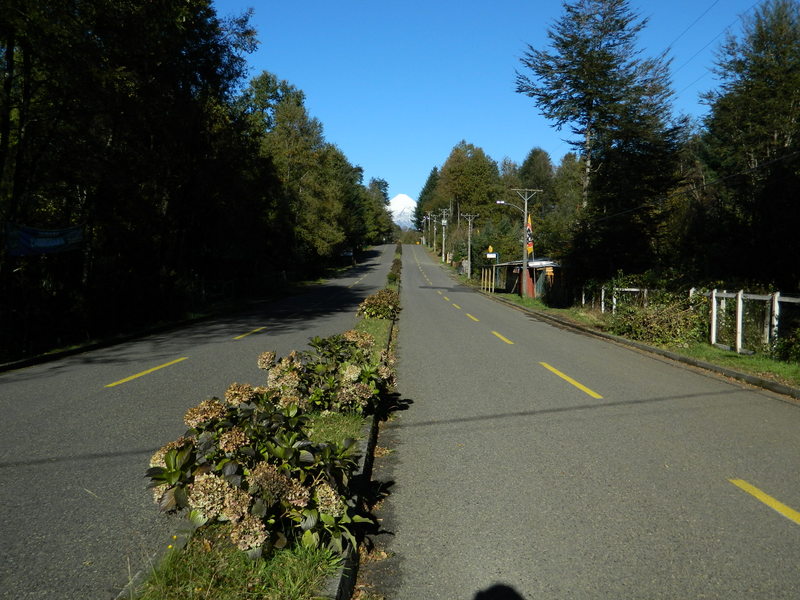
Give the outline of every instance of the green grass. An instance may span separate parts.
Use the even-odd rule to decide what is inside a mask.
[[[197,533],[184,550],[172,552],[154,571],[137,596],[138,600],[310,600],[318,592],[326,578],[336,570],[339,561],[331,551],[319,549],[312,550],[299,546],[273,552],[268,559],[251,560],[228,541],[227,525],[214,525]]]
[[[346,438],[360,439],[363,435],[365,420],[364,416],[354,413],[339,413],[331,412],[324,414],[313,414],[309,415],[310,422],[309,425],[310,431],[309,438],[315,442],[333,442],[342,443]]]
[[[668,348],[673,352],[707,362],[765,378],[769,378],[791,386],[800,387],[800,364],[779,361],[760,354],[748,355],[741,355],[734,352],[719,349],[704,343],[698,343],[686,348]]]
[[[374,338],[375,342],[374,348],[377,355],[387,347],[392,324],[391,320],[387,319],[368,318],[362,318],[357,324],[355,328],[360,331],[368,333]]]

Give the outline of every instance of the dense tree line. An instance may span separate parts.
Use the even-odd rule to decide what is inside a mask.
[[[800,93],[800,3],[796,0],[766,0],[744,19],[741,32],[730,33],[718,53],[715,69],[721,85],[703,96],[709,110],[703,122],[692,126],[686,118],[673,116],[668,57],[642,58],[636,37],[648,23],[631,10],[628,0],[577,0],[565,2],[563,16],[550,28],[548,48],[528,47],[521,60],[523,69],[517,74],[517,91],[532,98],[534,106],[558,128],[568,128],[574,149],[554,167],[546,152],[535,147],[519,166],[507,157],[499,164],[467,142],[459,143],[440,167],[434,168],[420,195],[416,216],[421,231],[434,223],[426,216],[441,218],[442,210],[479,212],[472,258],[476,265],[490,243],[504,260],[517,260],[522,232],[520,214],[496,205],[497,198],[514,203],[513,187],[539,189],[532,207],[535,253],[560,260],[575,286],[589,280],[606,280],[622,272],[667,285],[697,285],[719,283],[795,291],[800,289]],[[466,249],[458,222],[451,238],[456,258],[465,255]]]
[[[363,182],[363,172],[323,137],[322,124],[306,112],[303,92],[265,72],[246,85],[245,55],[255,49],[256,39],[247,14],[232,18],[218,17],[209,0],[119,1],[113,0],[9,0],[0,13],[0,219],[3,236],[0,253],[0,354],[8,357],[180,315],[202,305],[217,293],[257,293],[269,288],[276,278],[313,274],[336,261],[343,251],[380,241],[393,235],[386,181]]]

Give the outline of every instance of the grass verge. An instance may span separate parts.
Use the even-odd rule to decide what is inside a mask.
[[[215,525],[203,529],[192,538],[184,550],[172,552],[153,572],[137,597],[141,600],[198,600],[203,599],[226,600],[311,600],[326,578],[335,571],[339,563],[335,554],[326,549],[310,549],[298,546],[274,552],[268,560],[261,559],[254,561],[233,546],[226,530],[229,525]]]
[[[800,387],[800,364],[776,360],[762,354],[742,355],[699,342],[687,347],[661,346],[669,351],[705,362],[771,380],[794,387]],[[517,295],[509,294],[496,294],[496,296],[522,306],[561,316],[588,327],[605,331],[603,316],[598,312],[577,307],[558,309],[548,307],[539,299],[521,298]]]

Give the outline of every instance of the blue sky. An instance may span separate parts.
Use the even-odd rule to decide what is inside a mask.
[[[519,60],[528,44],[540,49],[547,46],[546,30],[562,13],[562,3],[557,0],[428,1],[308,0],[297,1],[214,0],[219,16],[237,15],[252,6],[260,46],[248,59],[252,77],[267,69],[305,92],[308,112],[323,123],[326,140],[337,145],[354,165],[364,167],[365,183],[374,176],[388,180],[390,197],[403,193],[416,199],[432,168],[443,164],[454,145],[463,139],[479,147],[499,163],[505,156],[520,163],[534,146],[547,150],[555,165],[568,150],[566,129],[559,132],[537,112],[531,100],[515,92],[515,71],[522,68]],[[710,70],[726,29],[739,34],[741,14],[751,15],[758,2],[751,0],[630,0],[631,7],[650,22],[639,38],[644,55],[656,55],[671,45],[675,110],[699,118],[706,110],[697,100],[700,93],[716,87],[717,82]]]

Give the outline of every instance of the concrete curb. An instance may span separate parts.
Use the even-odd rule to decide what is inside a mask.
[[[324,588],[315,598],[322,600],[349,600],[352,596],[357,579],[360,556],[358,548],[348,547],[343,558],[343,562],[335,574],[329,578]],[[374,453],[377,443],[380,419],[380,415],[377,410],[364,428],[365,437],[360,440],[359,447],[359,461],[358,466],[353,476],[353,480],[366,487],[371,479],[374,461]],[[389,339],[387,349],[391,347],[391,343],[396,321],[393,321],[389,332]],[[363,500],[359,496],[359,503]]]
[[[599,331],[539,310],[524,307],[481,291],[475,290],[494,301],[552,323],[558,326],[634,348],[646,352],[662,356],[671,360],[699,368],[786,396],[800,400],[800,389],[756,376],[740,372],[735,370],[681,355],[670,351]]]

